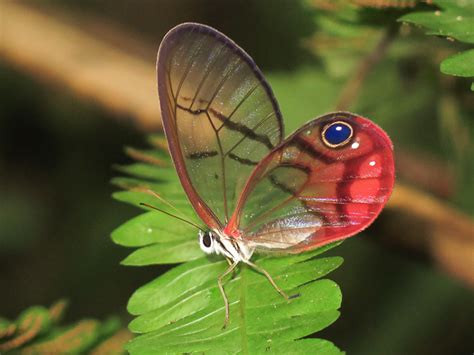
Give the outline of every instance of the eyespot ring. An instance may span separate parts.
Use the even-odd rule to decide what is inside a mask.
[[[321,138],[325,145],[331,148],[337,148],[341,147],[345,145],[350,141],[353,136],[354,132],[352,126],[348,123],[344,121],[336,121],[328,124],[324,127],[321,133]]]

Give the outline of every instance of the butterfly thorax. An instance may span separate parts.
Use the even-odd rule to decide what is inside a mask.
[[[243,240],[238,238],[229,237],[217,231],[212,231],[199,231],[199,240],[201,249],[207,254],[213,254],[222,255],[234,262],[245,262],[249,261],[255,249],[251,247]]]

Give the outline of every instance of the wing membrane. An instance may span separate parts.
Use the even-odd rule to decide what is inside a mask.
[[[235,209],[236,203],[251,172],[260,160],[282,140],[283,130],[280,111],[269,86],[251,58],[237,45],[218,31],[203,25],[188,23],[176,27],[167,34],[159,49],[157,65],[158,85],[163,124],[171,154],[183,186],[191,202],[199,215],[210,228],[222,228],[227,222],[231,211]]]
[[[391,141],[387,135],[378,127],[367,119],[345,112],[337,112],[323,116],[308,123],[288,138],[271,152],[256,168],[247,183],[238,207],[229,224],[227,232],[232,234],[232,229],[237,229],[255,248],[273,251],[298,252],[317,247],[353,235],[368,226],[380,212],[390,195],[394,181],[394,165]],[[351,125],[354,133],[350,141],[343,147],[331,148],[324,144],[321,135],[325,126],[337,121],[343,121]]]

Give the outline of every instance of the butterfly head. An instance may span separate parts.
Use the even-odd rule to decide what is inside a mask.
[[[254,248],[250,247],[245,241],[223,235],[218,232],[209,230],[207,231],[199,231],[199,241],[201,250],[207,254],[212,254],[223,255],[227,258],[235,262],[244,261],[248,261],[253,254]]]

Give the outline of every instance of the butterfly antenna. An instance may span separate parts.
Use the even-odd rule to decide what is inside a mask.
[[[186,219],[190,219],[172,204],[160,195],[154,191],[150,189],[147,189],[145,192],[155,197],[165,204],[171,208],[179,214],[181,218]]]
[[[205,231],[196,224],[186,219],[171,213],[146,203],[140,203],[141,206],[144,206],[155,210],[163,213],[167,215],[182,221],[204,232]]]

